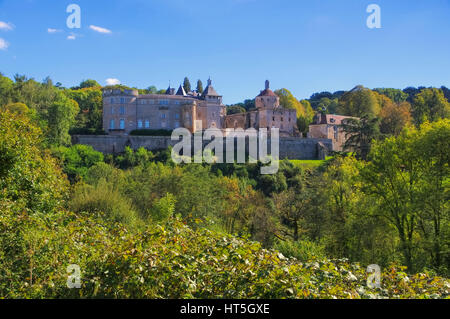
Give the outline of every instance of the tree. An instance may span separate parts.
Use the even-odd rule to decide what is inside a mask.
[[[188,77],[186,77],[184,78],[183,87],[186,93],[191,92],[191,85],[189,80]]]
[[[240,113],[244,113],[247,111],[242,106],[236,105],[231,106],[227,107],[227,115],[237,114]]]
[[[424,247],[430,251],[434,266],[438,269],[443,263],[443,256],[449,261],[448,250],[449,241],[444,239],[449,233],[449,212],[448,208],[449,194],[448,190],[449,170],[448,165],[449,161],[450,121],[446,119],[433,123],[427,123],[421,126],[420,130],[413,127],[405,128],[398,137],[391,137],[381,142],[375,142],[369,157],[370,161],[361,172],[365,193],[375,198],[377,205],[376,214],[386,220],[396,229],[405,262],[411,272],[415,269],[415,254],[422,244],[418,239],[419,232],[431,245]]]
[[[316,107],[317,111],[321,113],[328,114],[335,114],[339,104],[337,98],[333,99],[330,99],[326,97],[322,97],[324,98],[321,98]]]
[[[49,156],[48,152],[42,151],[42,135],[41,130],[32,123],[27,117],[17,113],[12,113],[7,110],[5,111],[0,111],[0,191],[0,203],[9,202],[14,205],[22,207],[30,212],[51,213],[62,206],[62,202],[66,195],[67,187],[67,180],[58,167],[55,160]]]
[[[445,118],[450,116],[450,104],[445,97],[442,90],[434,88],[430,88],[421,90],[414,99],[412,106],[412,113],[414,120],[415,124],[419,126],[421,124],[427,121],[435,121],[440,118]]]
[[[46,133],[46,136],[50,144],[58,146],[61,145],[68,145],[72,142],[69,133],[70,129],[75,122],[75,118],[79,111],[78,104],[73,100],[65,98],[60,101],[56,101],[52,103],[48,110],[47,117],[48,129]]]
[[[358,181],[358,168],[360,164],[355,158],[351,157],[338,157],[331,162],[327,169],[321,177],[323,198],[325,210],[325,217],[326,235],[331,237],[327,246],[329,251],[336,257],[350,257],[350,237],[356,235],[349,230],[349,224],[358,209],[360,209],[361,199]]]
[[[3,111],[7,110],[12,113],[16,113],[25,116],[29,116],[30,118],[33,116],[33,112],[23,103],[10,103],[2,107],[0,105],[0,110],[4,110]]]
[[[426,87],[417,87],[419,88],[412,87],[408,87],[404,89],[403,88],[403,92],[407,94],[408,94],[408,96],[407,101],[412,104],[415,97],[421,90],[425,88]]]
[[[82,81],[79,86],[80,89],[96,87],[101,87],[101,85],[96,81],[91,79],[87,79],[87,80]]]
[[[0,72],[0,107],[9,103],[12,101],[13,87],[13,81],[7,77],[3,76]]]
[[[380,125],[380,133],[387,135],[399,135],[403,128],[407,125],[412,122],[411,109],[411,105],[407,102],[402,102],[398,104],[394,103],[390,103],[384,106],[383,107],[380,113],[381,120]]]
[[[399,89],[389,88],[377,88],[373,90],[377,92],[380,94],[384,95],[394,102],[399,103],[407,101],[409,95],[405,92]]]
[[[75,129],[80,130],[85,134],[88,133],[97,133],[102,131],[103,123],[103,99],[102,92],[100,87],[89,87],[84,89],[72,90],[66,90],[65,93],[71,99],[77,102],[80,110],[76,117],[76,123],[73,125]]]
[[[342,126],[345,133],[346,139],[344,146],[344,150],[356,152],[357,157],[366,160],[368,155],[370,151],[372,140],[378,136],[379,130],[378,123],[379,119],[372,117],[365,116],[360,119],[356,118],[351,118],[346,120]]]
[[[297,113],[297,126],[300,132],[305,136],[309,130],[309,126],[313,121],[315,113],[311,106],[310,102],[307,100],[301,100],[300,102],[305,112],[304,115],[300,114],[299,116]]]
[[[372,117],[377,115],[381,109],[379,101],[377,98],[377,93],[370,90],[361,86],[357,86],[357,87],[350,91],[344,94],[339,101],[339,104],[337,108],[337,113],[344,115],[358,117],[368,116]]]
[[[281,193],[273,195],[276,209],[282,224],[286,226],[289,231],[287,231],[282,227],[280,231],[284,237],[288,237],[296,242],[299,240],[301,231],[301,222],[305,217],[308,212],[311,195],[307,188],[303,184],[299,187],[289,189]]]
[[[63,165],[63,171],[67,174],[71,181],[75,181],[78,178],[85,178],[90,167],[91,167],[100,162],[103,162],[104,158],[102,153],[95,151],[91,146],[85,145],[77,144],[68,148],[63,146],[54,149],[53,152],[54,156],[60,159]]]
[[[285,108],[290,109],[295,109],[297,112],[297,118],[301,116],[306,116],[306,112],[302,103],[301,103],[294,97],[290,91],[284,88],[282,89],[277,90],[274,92],[280,99],[280,105]]]
[[[197,85],[196,89],[199,94],[202,94],[204,89],[203,88],[203,84],[201,80],[200,79],[197,81]]]
[[[426,123],[421,126],[416,139],[411,141],[414,151],[414,159],[421,173],[420,183],[417,188],[420,194],[419,199],[423,208],[420,214],[420,218],[418,224],[419,230],[423,236],[425,249],[431,255],[431,263],[435,269],[443,273],[448,273],[450,262],[450,209],[449,205],[450,199],[450,184],[449,186],[450,170],[449,166],[450,160],[450,120],[446,119],[431,123]]]
[[[158,90],[157,90],[156,86],[152,85],[151,87],[150,85],[147,89],[148,94],[157,94]]]
[[[444,95],[448,102],[450,102],[450,89],[444,86],[441,86],[441,89]]]

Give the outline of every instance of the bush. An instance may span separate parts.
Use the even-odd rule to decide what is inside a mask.
[[[322,260],[326,258],[325,248],[319,244],[306,240],[300,240],[296,242],[290,241],[285,241],[277,240],[274,245],[274,249],[280,251],[284,256],[288,257],[292,257],[304,262],[315,260]]]
[[[104,158],[102,153],[95,151],[91,146],[85,145],[77,144],[70,147],[63,147],[63,146],[53,149],[53,155],[60,159],[62,162],[64,171],[68,176],[71,181],[75,181],[78,177],[85,178],[89,168],[98,163],[103,162]]]
[[[108,220],[115,222],[119,222],[134,227],[141,223],[138,214],[133,209],[130,201],[121,195],[119,191],[111,184],[102,179],[94,186],[81,183],[76,186],[74,190],[74,193],[69,203],[70,210],[80,213],[88,213],[92,215],[103,213]]]
[[[342,260],[331,261],[327,260],[305,263],[286,258],[276,251],[262,249],[260,244],[213,232],[203,229],[193,230],[175,218],[163,226],[149,226],[141,232],[129,232],[127,228],[120,224],[102,221],[100,216],[86,216],[69,213],[63,213],[46,220],[36,216],[30,216],[7,207],[0,207],[0,298],[234,298],[444,298],[449,296],[449,280],[423,273],[408,277],[402,267],[394,266],[384,269],[381,275],[381,288],[369,289],[366,284],[368,274],[365,267]],[[67,268],[68,264],[78,264],[81,270],[81,289],[68,289],[66,285],[68,277]]]

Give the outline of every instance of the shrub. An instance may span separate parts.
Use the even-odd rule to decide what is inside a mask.
[[[91,214],[104,213],[105,217],[109,220],[122,223],[133,227],[137,226],[140,222],[138,215],[133,209],[130,201],[121,195],[119,191],[111,184],[102,179],[97,184],[93,186],[82,183],[79,184],[75,187],[73,195],[69,203],[70,210],[80,213],[87,213]]]
[[[322,260],[326,258],[325,248],[317,243],[306,240],[300,240],[296,242],[290,241],[285,241],[277,240],[274,245],[274,249],[280,251],[284,256],[288,257],[292,257],[304,262],[315,260]]]

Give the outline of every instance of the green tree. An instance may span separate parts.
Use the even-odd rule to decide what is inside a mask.
[[[430,124],[426,123],[418,130],[411,127],[406,129],[397,137],[391,137],[381,142],[375,142],[370,155],[370,161],[361,172],[364,184],[364,191],[375,198],[377,204],[376,215],[386,219],[396,230],[399,238],[404,260],[410,271],[414,270],[419,267],[414,261],[419,248],[423,248],[423,242],[419,240],[420,232],[429,244],[426,248],[430,252],[433,265],[438,269],[442,264],[444,259],[448,260],[448,240],[443,239],[449,234],[448,181],[450,177],[448,168],[449,156],[450,124],[449,119]]]
[[[64,91],[68,97],[77,102],[80,110],[76,116],[76,123],[73,124],[75,130],[77,130],[84,134],[91,133],[97,133],[102,131],[103,123],[103,101],[102,92],[100,87],[89,87],[81,89]]]
[[[196,89],[198,93],[202,94],[204,89],[203,88],[203,84],[201,80],[200,79],[197,81],[197,85]]]
[[[77,144],[70,147],[61,146],[53,150],[54,156],[60,159],[63,165],[63,171],[67,174],[71,181],[75,181],[78,178],[86,178],[89,168],[100,162],[103,162],[104,158],[102,153],[95,151],[91,146],[85,145]]]
[[[412,122],[411,109],[411,105],[407,102],[402,102],[398,104],[392,102],[384,105],[380,113],[381,122],[380,123],[380,132],[388,136],[393,135],[398,136],[403,128],[407,125]]]
[[[373,90],[375,91],[386,96],[391,100],[396,103],[406,102],[408,98],[408,94],[399,89],[389,88],[377,88]]]
[[[183,87],[186,93],[191,92],[191,85],[189,80],[188,77],[185,77],[183,83]]]
[[[370,90],[361,86],[357,86],[357,87],[350,91],[346,93],[340,98],[338,107],[337,108],[337,113],[350,116],[359,117],[368,116],[373,117],[377,115],[381,109],[379,101],[377,98],[377,93]]]
[[[306,112],[304,107],[302,103],[295,98],[290,91],[284,88],[282,89],[277,90],[274,92],[280,99],[280,105],[285,108],[290,109],[295,109],[297,112],[297,119],[301,116],[306,116]]]
[[[175,198],[171,193],[167,193],[166,195],[158,200],[155,200],[154,204],[151,211],[151,219],[157,222],[162,222],[167,220],[174,215],[175,211],[175,206],[176,202]]]
[[[96,87],[101,87],[101,85],[96,81],[92,79],[88,79],[83,81],[82,81],[79,86],[80,89]]]
[[[446,118],[450,116],[450,104],[445,97],[441,89],[431,88],[421,90],[414,99],[412,106],[412,114],[416,125],[419,125],[427,121],[435,121],[441,118]]]
[[[328,114],[335,114],[337,110],[339,103],[337,98],[333,99],[327,98],[328,97],[324,97],[320,99],[317,105],[317,111],[321,113]]]
[[[233,105],[228,107],[227,108],[227,115],[229,115],[241,113],[245,113],[247,111],[241,106],[237,105]]]
[[[379,119],[372,117],[365,116],[359,119],[357,118],[350,118],[345,121],[342,125],[346,138],[344,145],[344,150],[348,151],[352,151],[356,152],[357,157],[366,160],[371,148],[372,140],[377,138],[379,134]]]
[[[60,101],[56,101],[52,103],[48,109],[47,116],[48,129],[46,133],[46,137],[51,145],[71,145],[71,138],[69,134],[69,130],[75,122],[75,118],[79,111],[78,104],[73,100],[65,98]]]
[[[28,118],[20,114],[7,111],[0,111],[0,202],[9,202],[19,206],[21,205],[31,212],[50,213],[62,206],[62,202],[66,195],[67,187],[67,180],[58,167],[55,160],[49,156],[48,152],[42,150],[42,135],[40,129],[35,126]]]
[[[305,112],[304,115],[298,115],[297,124],[299,131],[303,133],[304,137],[305,136],[309,130],[309,125],[313,122],[314,116],[314,111],[311,106],[310,102],[307,100],[301,100],[300,102],[302,105]]]
[[[5,105],[11,102],[12,101],[13,87],[13,81],[7,77],[3,76],[4,75],[0,73],[0,107]]]

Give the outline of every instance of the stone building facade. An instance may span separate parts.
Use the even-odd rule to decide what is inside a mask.
[[[269,81],[266,81],[266,87],[255,99],[256,109],[246,113],[226,115],[226,108],[222,101],[222,96],[217,93],[209,79],[208,84],[203,93],[191,92],[186,93],[181,84],[177,91],[169,86],[165,94],[156,94],[140,95],[137,90],[104,89],[103,94],[103,126],[105,131],[112,135],[128,135],[131,131],[142,129],[155,130],[159,129],[172,130],[179,127],[184,127],[194,132],[200,129],[215,128],[221,129],[232,128],[256,128],[254,129],[276,127],[280,129],[280,136],[298,136],[298,130],[296,124],[296,110],[285,109],[280,106],[279,98],[269,87]],[[201,121],[201,127],[197,127],[197,121]]]
[[[222,96],[218,95],[212,86],[211,80],[208,80],[208,85],[202,95],[192,92],[186,93],[181,85],[176,92],[173,88],[169,87],[165,94],[154,94],[140,95],[137,90],[133,89],[128,90],[112,89],[107,89],[103,90],[103,126],[105,131],[113,135],[128,135],[131,131],[141,129],[156,130],[160,129],[171,130],[180,127],[184,127],[193,132],[197,131],[196,121],[201,120],[203,129],[211,127],[222,128],[226,111],[225,107],[222,103]]]
[[[295,109],[287,109],[280,106],[280,98],[269,88],[269,81],[266,81],[265,88],[255,99],[255,109],[245,113],[240,113],[226,116],[225,123],[226,128],[242,128],[244,129],[253,128],[257,129],[266,128],[269,132],[271,128],[279,128],[280,136],[286,137],[295,136],[299,136],[299,132],[297,126],[297,118]]]
[[[345,143],[346,139],[346,135],[343,129],[342,124],[344,124],[346,120],[353,117],[339,115],[329,114],[322,114],[320,113],[316,115],[313,123],[309,127],[308,138],[331,139],[333,146],[333,151],[343,151],[343,147]]]

